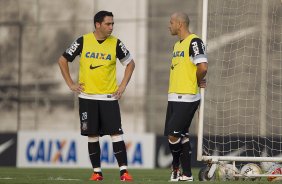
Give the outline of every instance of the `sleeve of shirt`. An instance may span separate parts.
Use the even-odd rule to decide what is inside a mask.
[[[195,65],[201,63],[206,62],[206,63],[208,62],[206,54],[205,46],[203,42],[200,38],[195,38],[191,40],[189,52],[190,56],[191,57],[193,62]]]
[[[75,56],[81,55],[82,50],[83,46],[83,37],[80,37],[74,41],[70,46],[70,47],[65,50],[65,51],[62,55],[70,62],[71,62],[77,57]]]
[[[131,62],[133,58],[132,58],[130,53],[122,42],[118,39],[116,49],[116,53],[117,57],[121,63],[121,64],[125,66]]]

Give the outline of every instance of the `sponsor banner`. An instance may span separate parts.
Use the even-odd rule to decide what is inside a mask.
[[[88,155],[84,153],[87,151],[87,146],[86,148],[85,141],[87,144],[87,137],[81,137],[79,133],[71,132],[38,132],[20,131],[18,134],[18,141],[17,164],[18,167],[81,167],[88,164],[89,160]]]
[[[18,135],[17,167],[76,167],[91,168],[91,164],[88,153],[88,138],[84,136],[81,136],[79,132],[33,132],[21,131]],[[127,149],[128,161],[128,166],[132,168],[154,168],[154,163],[155,138],[153,134],[143,134],[141,135],[124,135],[124,138]],[[112,144],[110,136],[105,136],[100,138],[101,156],[101,164],[103,168],[115,168],[118,166],[112,150]]]
[[[167,168],[171,167],[172,159],[172,157],[169,148],[167,137],[163,136],[158,136],[156,137],[156,141],[155,162],[156,160],[155,165],[158,168]],[[204,166],[204,163],[200,162],[197,161],[197,141],[197,137],[192,136],[191,138],[190,136],[190,140],[192,151],[192,160],[191,158],[192,163],[192,167],[200,167]]]
[[[0,133],[0,166],[16,166],[16,161],[17,143],[17,134],[15,133]]]

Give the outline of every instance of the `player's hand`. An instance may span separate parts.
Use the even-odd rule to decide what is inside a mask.
[[[206,79],[205,78],[201,80],[198,85],[200,88],[205,88],[206,86]]]
[[[72,84],[70,87],[70,89],[74,92],[78,93],[79,95],[83,90],[84,92],[84,86],[83,88],[84,84],[82,83],[78,84]]]
[[[124,93],[125,89],[125,87],[121,86],[120,85],[118,89],[113,95],[113,97],[116,99],[120,99],[121,98],[123,93]]]

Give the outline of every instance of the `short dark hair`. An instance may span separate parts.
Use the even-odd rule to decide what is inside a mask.
[[[104,11],[99,11],[99,12],[95,14],[94,19],[94,24],[95,28],[96,26],[97,21],[98,23],[102,23],[104,19],[104,17],[109,16],[113,17],[113,13],[112,12]]]

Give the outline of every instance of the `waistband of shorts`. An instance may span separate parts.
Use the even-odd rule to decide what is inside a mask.
[[[96,100],[111,101],[117,100],[118,99],[114,98],[112,94],[91,94],[81,93],[77,96],[80,98],[87,99]]]
[[[168,95],[168,101],[183,102],[193,102],[197,101],[201,99],[201,97],[199,93],[197,94],[181,94],[171,93],[169,94]]]

